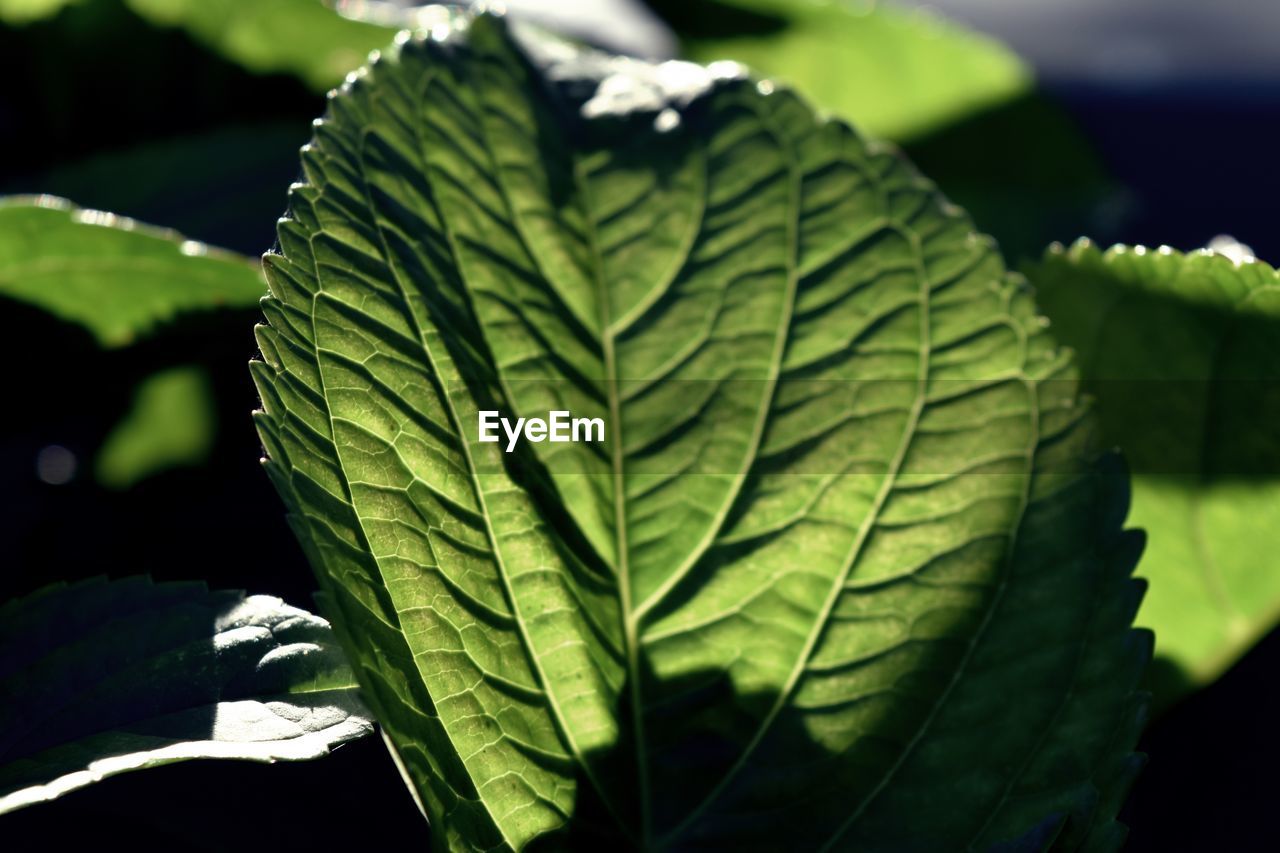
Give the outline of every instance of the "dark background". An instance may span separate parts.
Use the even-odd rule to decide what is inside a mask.
[[[86,333],[18,304],[0,300],[6,318],[0,351],[7,406],[0,433],[0,598],[21,594],[58,578],[149,573],[158,579],[207,579],[210,585],[276,594],[309,608],[312,576],[283,519],[281,504],[259,467],[260,446],[247,413],[258,404],[244,365],[255,353],[252,310],[175,324],[140,345],[103,354]],[[48,192],[178,229],[191,236],[256,256],[268,247],[312,119],[323,111],[323,100],[290,78],[251,76],[177,33],[155,29],[96,0],[41,25],[0,32],[0,140],[0,192]],[[1108,82],[1055,69],[1043,79],[1043,90],[1092,148],[1112,182],[1105,205],[1083,213],[1073,208],[1047,220],[1044,236],[1068,241],[1085,232],[1104,240],[1196,248],[1217,234],[1232,233],[1265,260],[1280,260],[1276,207],[1280,175],[1273,162],[1280,133],[1280,82],[1264,76]],[[429,834],[380,742],[366,738],[317,763],[269,766],[198,761],[125,776],[0,819],[5,846],[14,850],[125,843],[138,850],[323,850],[395,840],[426,845]],[[1132,850],[1272,850],[1273,767],[1280,766],[1276,735],[1280,634],[1272,634],[1221,680],[1154,720],[1140,746],[1151,758],[1125,810]],[[82,468],[125,409],[135,382],[161,365],[203,363],[215,379],[221,422],[211,464],[163,473],[121,493],[105,491]],[[1040,170],[1035,179],[1053,182],[1061,116],[1044,114],[1038,104],[1017,106],[1022,169]],[[964,153],[953,144],[1010,124],[1007,110],[907,147],[943,185]],[[82,474],[61,487],[40,482],[33,463],[41,447],[63,444],[81,461]]]

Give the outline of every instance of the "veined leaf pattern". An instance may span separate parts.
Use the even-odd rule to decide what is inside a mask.
[[[1108,845],[1121,836],[1112,819],[1130,775],[1143,702],[1133,691],[1150,643],[1129,628],[1141,587],[1129,579],[1142,540],[1121,530],[1127,498],[1123,471],[1095,463],[1089,416],[1077,400],[1070,361],[1047,336],[1025,284],[1007,274],[993,244],[897,155],[730,65],[646,64],[511,35],[501,20],[480,15],[443,38],[405,38],[337,93],[317,129],[267,268],[271,290],[254,371],[264,404],[258,420],[272,474],[319,576],[366,693],[446,847],[465,849],[615,841],[641,848],[929,849],[1019,844]],[[556,408],[607,422],[605,443],[523,443],[511,454],[477,436],[478,411],[536,417]]]

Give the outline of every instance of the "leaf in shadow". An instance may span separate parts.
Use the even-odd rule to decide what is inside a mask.
[[[115,774],[193,758],[231,758],[263,761],[315,759],[339,744],[370,733],[373,725],[358,698],[353,678],[326,622],[273,598],[232,592],[209,593],[201,583],[156,583],[137,577],[112,582],[101,578],[69,585],[54,585],[0,606],[0,813],[48,800]]]

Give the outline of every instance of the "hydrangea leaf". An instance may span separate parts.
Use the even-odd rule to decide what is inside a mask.
[[[737,849],[960,849],[1007,845],[1109,848],[1123,835],[1113,817],[1137,763],[1132,751],[1144,704],[1135,687],[1149,654],[1149,637],[1130,628],[1142,586],[1130,578],[1142,536],[1121,530],[1128,497],[1125,471],[1096,454],[1090,415],[1077,399],[1070,358],[1050,340],[1025,284],[1007,273],[993,243],[898,155],[729,65],[653,64],[513,37],[500,19],[480,15],[430,39],[405,38],[335,95],[309,146],[267,269],[270,291],[253,371],[264,404],[257,420],[273,477],[367,696],[446,849],[578,843]],[[603,442],[482,442],[480,412],[534,419],[557,409],[604,423]]]
[[[1137,620],[1155,630],[1160,668],[1154,670],[1157,702],[1167,705],[1191,687],[1210,683],[1275,624],[1280,612],[1280,442],[1273,428],[1280,419],[1280,278],[1272,267],[1251,258],[1238,260],[1207,250],[1185,254],[1167,249],[1117,246],[1105,251],[1084,240],[1067,249],[1056,247],[1030,272],[1057,335],[1077,349],[1082,373],[1098,402],[1106,439],[1121,447],[1134,468],[1133,522],[1151,535],[1142,568],[1153,584]]]
[[[237,592],[209,592],[201,583],[156,583],[137,577],[114,581],[101,579],[52,586],[0,606],[0,813],[42,802],[120,773],[195,758],[228,758],[267,761],[319,759],[337,745],[371,733],[373,724],[360,701],[350,669],[326,621],[268,596],[246,596]]]
[[[247,258],[186,239],[174,232],[147,226],[113,214],[78,208],[66,200],[49,196],[0,198],[0,296],[23,301],[89,330],[104,348],[127,345],[180,314],[221,308],[253,306],[265,292],[260,268]]]

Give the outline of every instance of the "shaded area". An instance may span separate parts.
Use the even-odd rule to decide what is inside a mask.
[[[1273,631],[1209,688],[1190,695],[1184,702],[1151,722],[1138,747],[1149,756],[1149,764],[1139,778],[1120,816],[1131,827],[1127,849],[1131,853],[1160,853],[1171,850],[1212,850],[1267,851],[1274,847],[1275,766],[1280,765],[1280,740],[1273,736],[1276,708],[1280,706],[1280,685],[1275,676],[1280,654],[1280,631]]]
[[[969,212],[977,228],[996,237],[1007,260],[1015,266],[1020,258],[1037,257],[1051,241],[1068,242],[1085,233],[1101,240],[1116,239],[1126,215],[1124,197],[1107,172],[1074,119],[1048,96],[1030,91],[1014,99],[961,118],[902,145],[905,152],[923,173],[936,182],[946,195]]]

